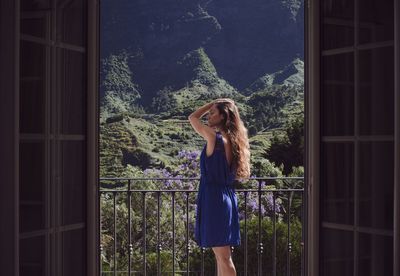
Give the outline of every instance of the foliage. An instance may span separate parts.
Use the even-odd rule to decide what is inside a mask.
[[[283,112],[284,107],[288,104],[296,100],[300,92],[301,88],[285,85],[271,85],[262,90],[251,95],[246,104],[252,107],[252,112],[248,116],[247,120],[252,128],[252,133],[259,131],[281,127],[282,127],[289,117]]]
[[[116,54],[111,54],[106,58],[102,60],[102,67],[100,72],[101,78],[100,90],[101,94],[101,102],[103,117],[107,117],[113,114],[117,114],[123,112],[127,112],[141,114],[145,111],[137,104],[137,100],[141,98],[141,95],[133,81],[133,76],[128,64],[129,53],[124,50]]]
[[[274,134],[272,139],[270,148],[266,150],[264,156],[273,162],[278,165],[283,164],[284,168],[283,171],[285,175],[289,174],[293,171],[292,167],[301,166],[303,165],[304,147],[304,121],[302,117],[297,117],[290,121],[287,127],[283,136],[281,136]]]
[[[163,272],[172,270],[172,249],[175,244],[175,266],[177,270],[186,268],[186,239],[189,239],[190,260],[189,260],[190,270],[200,270],[201,258],[201,250],[194,241],[194,229],[196,202],[196,195],[192,192],[168,192],[158,193],[157,189],[169,190],[178,189],[182,190],[195,191],[197,182],[193,180],[184,181],[180,178],[199,178],[199,151],[189,151],[183,150],[178,153],[175,169],[147,169],[142,171],[128,164],[127,169],[121,177],[128,178],[146,178],[130,182],[130,201],[131,207],[130,211],[131,219],[132,269],[138,271],[142,270],[144,235],[146,233],[146,266],[149,273],[155,273],[157,268],[157,249],[159,244],[161,251],[159,256]],[[257,191],[247,193],[244,201],[245,194],[238,193],[241,226],[243,238],[244,220],[246,216],[248,230],[247,235],[249,252],[248,264],[251,271],[256,267],[256,246],[259,207],[262,215],[262,232],[264,248],[271,246],[272,232],[272,215],[276,214],[278,268],[283,267],[286,249],[287,209],[284,205],[283,195],[279,195],[273,192],[274,187],[265,181],[250,179],[249,181],[238,183],[238,188],[260,188],[267,191],[263,192],[260,205]],[[102,262],[103,270],[112,270],[114,266],[114,224],[116,225],[117,263],[117,270],[126,270],[129,256],[128,218],[129,214],[129,198],[127,193],[101,192],[101,230]],[[300,262],[299,247],[301,232],[301,225],[296,219],[294,208],[291,212],[292,265],[293,271],[297,271]],[[242,246],[235,248],[235,260],[238,270],[243,270],[243,241]],[[214,271],[214,258],[212,252],[208,249],[205,255],[205,271]],[[117,189],[129,187],[127,181],[122,180],[112,186]],[[271,256],[270,250],[264,250],[265,255],[269,261]],[[173,242],[172,221],[175,228],[175,243]],[[157,239],[158,234],[156,226],[160,224],[160,240]],[[142,189],[153,190],[153,192],[134,192]],[[106,188],[112,184],[105,181],[102,185]],[[269,269],[269,262],[264,263],[265,269]],[[172,210],[172,198],[173,194],[175,206]],[[151,180],[160,177],[165,180]],[[114,206],[115,210],[116,223],[114,221]],[[171,215],[174,209],[174,221]],[[185,234],[189,228],[189,237]],[[142,228],[146,222],[146,228]]]
[[[177,102],[174,96],[173,95],[172,88],[170,87],[165,87],[165,88],[157,92],[156,96],[153,98],[151,107],[153,112],[158,113],[165,112],[169,112],[172,110],[176,109],[178,106]]]
[[[252,174],[258,176],[262,176],[277,177],[282,176],[282,172],[280,168],[275,167],[273,163],[272,163],[267,159],[262,159],[264,160],[259,160],[252,162]]]
[[[128,163],[129,164],[139,167],[143,169],[147,168],[151,163],[151,156],[147,153],[139,148],[134,148],[132,149],[123,149],[123,158],[122,163],[125,167]]]
[[[216,69],[207,55],[203,48],[198,49],[190,52],[186,54],[178,64],[183,66],[183,72],[187,72],[187,74],[193,74],[191,75],[184,76],[186,80],[197,80],[201,83],[206,85],[210,85],[214,84],[217,80],[217,74]]]
[[[258,265],[258,248],[259,232],[261,237],[261,241],[263,246],[262,259],[262,275],[272,275],[273,267],[274,224],[272,219],[269,218],[261,220],[260,233],[258,227],[259,219],[255,217],[247,221],[247,242],[248,248],[247,252],[248,268],[248,275],[257,275]],[[281,220],[276,222],[275,226],[276,236],[276,261],[277,275],[288,275],[286,271],[288,248],[288,226],[287,222]],[[302,248],[301,244],[302,230],[301,222],[297,219],[293,218],[290,223],[290,235],[291,249],[290,253],[291,267],[291,271],[290,275],[301,275],[301,260]],[[241,247],[235,248],[233,256],[237,271],[244,271],[244,246],[239,246]],[[245,230],[245,222],[241,220],[241,231],[242,243],[244,243],[245,237],[244,228]]]

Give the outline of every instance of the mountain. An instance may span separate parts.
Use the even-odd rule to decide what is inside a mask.
[[[197,81],[201,84],[209,86],[223,81],[223,87],[232,93],[244,91],[257,79],[269,74],[273,74],[292,62],[296,58],[303,59],[304,14],[302,1],[294,0],[254,0],[250,1],[238,0],[121,0],[117,2],[110,0],[103,0],[101,4],[102,8],[102,33],[101,56],[106,59],[122,51],[129,53],[126,62],[133,76],[132,80],[141,96],[135,101],[146,108],[151,106],[153,99],[159,91],[167,89],[177,91]]]
[[[303,2],[296,0],[101,0],[101,61],[100,80],[101,176],[119,176],[130,165],[141,169],[174,167],[179,149],[196,150],[202,147],[204,142],[193,130],[187,120],[187,115],[206,102],[219,97],[233,97],[239,108],[241,117],[248,128],[253,161],[264,160],[264,150],[269,146],[273,131],[281,131],[292,118],[303,116],[304,64],[303,60],[304,22]]]
[[[250,95],[255,92],[265,89],[269,86],[276,85],[283,85],[299,87],[304,87],[304,62],[298,58],[294,59],[289,65],[285,66],[283,69],[271,74],[266,74],[258,79],[250,85],[248,89],[245,90],[245,94]]]

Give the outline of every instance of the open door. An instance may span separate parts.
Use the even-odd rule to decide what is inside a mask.
[[[310,67],[308,109],[308,132],[310,195],[310,205],[308,211],[310,224],[309,233],[309,275],[399,275],[399,191],[400,187],[399,170],[399,157],[400,137],[399,112],[400,108],[399,97],[399,1],[356,0],[348,1],[323,0],[310,2],[310,10],[308,59]]]
[[[2,91],[2,98],[10,103],[6,108],[12,115],[6,130],[14,134],[13,140],[7,140],[11,146],[8,157],[15,161],[8,164],[10,171],[8,181],[1,184],[6,192],[1,194],[1,199],[12,198],[8,204],[9,217],[13,219],[15,228],[9,242],[3,243],[14,252],[9,262],[1,265],[8,275],[95,275],[97,271],[97,209],[97,150],[98,140],[97,127],[98,123],[97,98],[98,7],[96,1],[78,0],[23,0],[19,1],[2,1],[1,17],[6,16],[13,31],[8,33],[14,46],[7,49],[12,58],[8,58],[9,66],[13,69],[13,81],[8,84],[10,89]]]

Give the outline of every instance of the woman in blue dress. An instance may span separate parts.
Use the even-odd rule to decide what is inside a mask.
[[[234,186],[235,180],[250,177],[250,154],[247,130],[240,117],[238,109],[233,100],[228,98],[221,98],[204,105],[191,114],[188,118],[195,131],[207,141],[200,155],[200,183],[197,198],[195,233],[195,239],[197,244],[202,247],[212,248],[216,258],[219,276],[236,275],[236,270],[232,260],[230,247],[240,245],[240,232],[237,199]],[[202,123],[201,117],[207,114],[207,125]]]

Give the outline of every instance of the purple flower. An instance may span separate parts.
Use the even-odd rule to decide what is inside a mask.
[[[261,212],[261,213],[263,216],[266,212],[265,207],[263,205],[259,206],[259,204],[257,204],[257,199],[255,198],[249,198],[248,205],[248,206],[250,209],[250,213],[257,213],[257,215],[260,207]]]
[[[272,211],[274,210],[274,196],[272,192],[268,192],[266,196],[266,200],[268,209]],[[276,212],[280,212],[281,211],[281,207],[280,203],[276,200],[275,201],[275,210]]]
[[[245,216],[243,211],[241,211],[243,210],[239,211],[239,216],[238,214],[239,220],[244,220]]]
[[[257,208],[257,204],[255,199],[250,199],[248,203],[249,208],[250,206],[251,211],[255,211]]]

